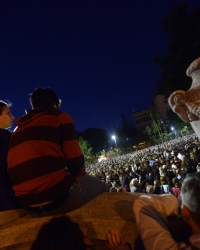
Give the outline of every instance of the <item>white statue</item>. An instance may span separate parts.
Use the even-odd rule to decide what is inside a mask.
[[[172,93],[168,100],[169,104],[174,112],[178,114],[181,119],[186,122],[190,122],[194,130],[197,134],[200,139],[200,57],[193,62],[191,64],[188,68],[186,72],[188,76],[192,77],[192,84],[191,88],[187,91],[178,90]]]

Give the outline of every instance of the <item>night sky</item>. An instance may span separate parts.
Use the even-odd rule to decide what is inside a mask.
[[[121,114],[125,115],[129,121],[133,121],[132,116],[133,110],[138,111],[152,105],[152,95],[155,91],[156,78],[161,74],[158,67],[152,63],[153,58],[160,51],[166,53],[166,43],[167,37],[163,36],[161,20],[169,15],[171,7],[178,1],[172,0],[83,0],[64,0],[23,0],[0,0],[0,99],[13,102],[12,113],[17,118],[23,115],[26,109],[30,108],[28,93],[32,92],[37,86],[50,87],[56,92],[62,101],[61,110],[69,113],[73,117],[77,131],[82,131],[87,128],[101,128],[107,130],[108,134],[112,134],[112,126],[121,126]],[[189,1],[194,5],[198,0]]]

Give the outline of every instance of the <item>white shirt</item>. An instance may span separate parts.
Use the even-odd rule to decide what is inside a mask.
[[[178,215],[178,202],[175,196],[171,195],[158,195],[160,196],[152,195],[143,195],[134,201],[133,209],[135,216],[136,221],[140,235],[142,239],[146,250],[164,250],[168,249],[177,250],[192,250],[191,246],[189,246],[184,243],[177,243],[172,237],[168,229],[166,217],[170,215]],[[200,249],[200,234],[195,234],[190,237],[190,242],[195,248]]]

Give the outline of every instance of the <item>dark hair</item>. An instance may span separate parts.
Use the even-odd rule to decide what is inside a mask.
[[[42,227],[39,232],[36,239],[31,248],[31,250],[41,250],[45,249],[52,250],[64,250],[68,249],[73,250],[85,250],[87,246],[84,242],[84,236],[77,223],[72,222],[71,219],[65,216],[61,216],[60,218],[54,218],[49,222]]]
[[[192,173],[187,175],[182,184],[181,192],[182,204],[186,206],[190,211],[192,217],[194,221],[200,229],[200,173]]]
[[[1,116],[3,109],[4,111],[4,107],[8,107],[12,106],[12,103],[8,101],[6,102],[2,100],[0,100],[0,114]]]
[[[33,109],[34,108],[49,108],[53,106],[55,103],[56,107],[60,107],[61,105],[61,101],[55,92],[49,88],[39,87],[40,88],[36,88],[34,92],[30,94],[30,103]]]
[[[140,188],[145,189],[146,182],[147,183],[149,183],[148,180],[143,180],[140,185]]]

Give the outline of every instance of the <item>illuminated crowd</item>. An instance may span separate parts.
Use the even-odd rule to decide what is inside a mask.
[[[198,139],[195,134],[193,134],[161,144],[143,149],[121,156],[108,159],[89,166],[87,168],[87,173],[107,183],[109,187],[110,192],[136,192],[156,194],[170,193],[175,195],[179,199],[180,195],[181,184],[186,175],[193,172],[200,172],[200,144]]]

